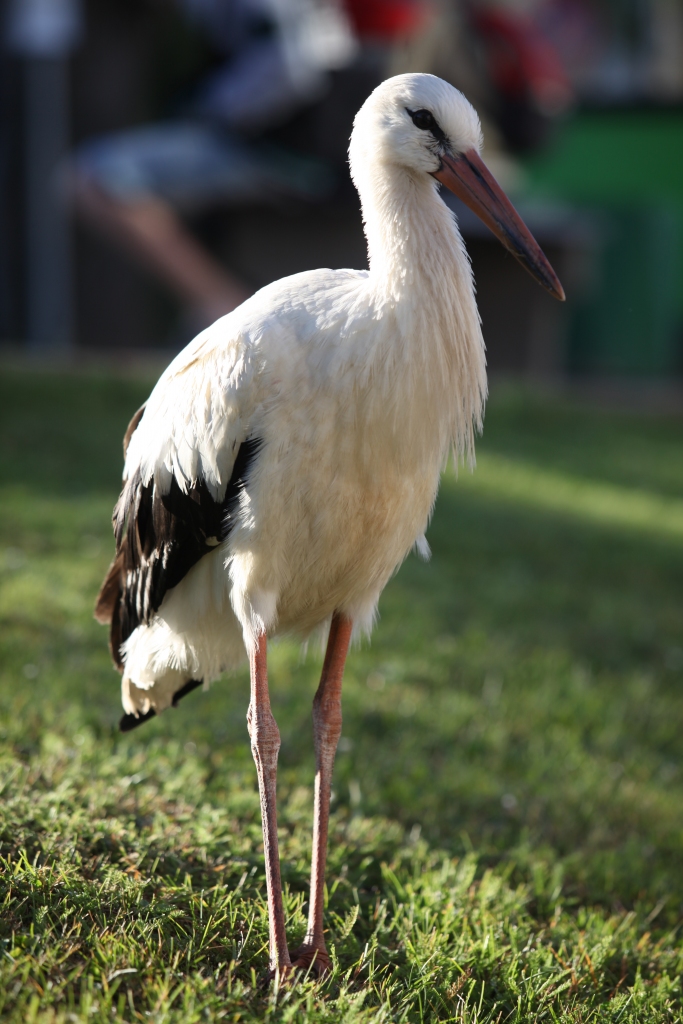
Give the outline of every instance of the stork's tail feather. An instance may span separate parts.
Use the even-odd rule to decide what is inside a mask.
[[[145,713],[138,714],[130,713],[125,713],[120,720],[119,725],[120,732],[127,732],[132,730],[152,718],[156,716],[157,712],[154,707],[150,707]],[[180,700],[195,689],[202,685],[203,680],[190,679],[178,690],[174,694],[171,703],[171,707],[177,707]]]
[[[121,536],[128,512],[129,489],[125,487],[115,507],[113,516],[115,532],[117,536],[117,552],[107,572],[96,601],[94,617],[99,623],[110,626],[110,649],[115,666],[122,672],[124,667],[120,649],[122,643],[131,632],[130,623],[126,623],[125,635],[122,622],[122,599],[124,592],[127,546],[127,540]],[[145,404],[135,413],[128,426],[123,441],[123,451],[125,459],[132,435],[137,428],[145,410]]]
[[[119,671],[123,671],[123,663],[120,648],[124,638],[121,625],[121,600],[123,589],[125,551],[121,550],[116,556],[110,565],[96,601],[94,616],[99,623],[110,626],[110,635],[109,639],[111,655],[115,665]]]
[[[137,716],[134,714],[125,713],[121,718],[119,722],[119,730],[124,733],[133,730],[156,715],[156,711],[152,708],[144,714]]]
[[[103,582],[96,601],[94,616],[99,623],[106,625],[111,624],[115,609],[121,597],[121,582],[123,567],[123,553],[121,552],[115,557],[110,566]]]

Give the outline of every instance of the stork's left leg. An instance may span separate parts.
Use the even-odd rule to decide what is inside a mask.
[[[256,640],[256,645],[250,656],[251,684],[251,698],[247,718],[253,756],[257,770],[261,806],[269,922],[270,976],[284,976],[292,967],[286,942],[277,830],[276,795],[277,764],[280,745],[280,734],[271,710],[267,677],[267,640],[264,634]]]
[[[320,683],[314,699],[313,709],[314,736],[316,759],[312,860],[308,928],[302,946],[292,954],[293,965],[306,969],[311,966],[316,974],[321,975],[329,970],[330,964],[323,933],[324,878],[326,862],[331,784],[334,760],[342,726],[341,696],[342,678],[352,630],[352,620],[336,613],[332,621]]]

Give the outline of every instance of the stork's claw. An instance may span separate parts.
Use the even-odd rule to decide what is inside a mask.
[[[258,987],[263,990],[267,990],[275,979],[278,972],[273,968],[269,968],[260,975],[258,982]],[[293,963],[279,968],[279,981],[280,985],[286,985],[294,976],[294,968]]]
[[[319,979],[323,977],[330,971],[332,966],[330,957],[326,950],[322,950],[307,944],[303,944],[290,954],[291,964],[281,968],[279,972],[281,984],[286,984],[303,974],[313,978]],[[275,980],[276,970],[272,968],[265,972],[261,979],[260,985],[266,989]]]
[[[292,962],[292,966],[296,969],[306,972],[317,978],[321,978],[329,972],[332,966],[330,957],[326,950],[304,943],[296,950],[290,954]]]

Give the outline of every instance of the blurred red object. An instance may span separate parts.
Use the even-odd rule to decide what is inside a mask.
[[[567,112],[574,103],[574,91],[559,52],[535,21],[525,15],[487,5],[469,7],[470,25],[482,48],[487,75],[495,95],[495,108],[492,112],[508,148],[521,153],[539,150],[548,144],[560,116]]]
[[[366,38],[388,41],[400,37],[408,37],[419,31],[431,17],[432,6],[422,0],[345,0],[345,7],[357,34],[361,39]]]
[[[490,78],[496,89],[505,96],[518,101],[525,99],[532,102],[541,114],[552,117],[564,112],[573,103],[573,89],[558,51],[531,19],[508,11],[489,8],[474,8],[472,12],[472,23],[485,45]]]

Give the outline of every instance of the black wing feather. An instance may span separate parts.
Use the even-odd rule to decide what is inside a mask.
[[[235,507],[261,444],[258,438],[249,438],[240,445],[223,501],[216,501],[201,478],[184,493],[174,478],[167,494],[160,495],[152,482],[145,485],[137,471],[125,484],[113,514],[116,554],[98,597],[95,614],[99,621],[109,623],[111,653],[117,667],[123,668],[119,647],[139,625],[148,623],[160,606],[167,591],[178,585],[193,566],[229,534]],[[144,406],[132,420],[124,441],[125,448],[144,413]]]

